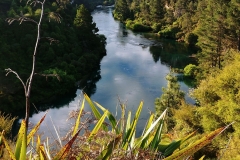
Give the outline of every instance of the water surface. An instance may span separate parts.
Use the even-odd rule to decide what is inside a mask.
[[[146,35],[138,33],[134,33],[124,27],[125,26],[112,18],[112,7],[103,9],[97,9],[92,13],[93,19],[96,23],[99,30],[99,34],[104,34],[107,39],[107,46],[106,44],[107,55],[103,59],[101,63],[101,79],[96,84],[96,91],[92,94],[91,99],[97,102],[114,113],[117,111],[119,116],[120,109],[115,107],[119,105],[119,99],[127,105],[127,110],[131,110],[134,114],[141,100],[144,100],[144,106],[141,114],[141,118],[137,129],[139,134],[142,130],[146,121],[149,116],[150,111],[155,112],[154,104],[154,100],[162,94],[162,87],[166,87],[167,82],[164,77],[170,72],[170,65],[178,65],[184,63],[178,59],[190,53],[191,51],[181,44],[167,40],[159,40],[150,38]],[[43,125],[41,130],[46,133],[53,132],[53,129],[50,118],[51,117],[53,122],[63,136],[69,128],[69,125],[66,120],[70,111],[75,110],[79,108],[78,103],[80,99],[81,90],[77,90],[76,97],[72,97],[73,100],[67,104],[64,104],[60,107],[53,104],[49,106],[48,116]],[[36,123],[45,112],[40,112],[33,115],[30,119],[31,123]],[[188,86],[181,82],[181,89],[188,92]],[[167,57],[172,54],[174,58],[169,58]],[[90,110],[87,106],[86,110]]]

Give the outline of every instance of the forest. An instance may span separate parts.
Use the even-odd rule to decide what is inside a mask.
[[[197,64],[189,64],[184,68],[183,73],[186,77],[192,78],[196,82],[196,86],[189,93],[196,101],[195,105],[187,104],[184,99],[184,93],[181,91],[176,78],[172,72],[166,77],[168,84],[166,88],[163,88],[163,95],[156,99],[155,103],[156,111],[160,113],[166,108],[170,108],[169,117],[169,125],[167,129],[170,133],[176,136],[182,135],[197,129],[199,134],[208,133],[212,131],[216,128],[230,123],[235,122],[230,129],[201,151],[199,155],[206,155],[206,158],[213,159],[240,159],[240,149],[237,144],[240,142],[240,105],[239,101],[240,89],[240,75],[239,71],[240,59],[240,0],[151,0],[116,0],[114,13],[114,17],[126,24],[129,29],[142,32],[146,31],[154,33],[163,38],[167,38],[188,44],[190,46],[196,46],[198,50],[197,54],[193,54],[192,57],[196,58]]]
[[[37,53],[35,80],[33,87],[33,95],[32,102],[37,103],[47,103],[67,94],[72,94],[78,88],[85,86],[86,91],[90,95],[94,92],[95,82],[100,79],[100,60],[106,55],[105,44],[106,37],[98,34],[98,29],[92,19],[90,11],[93,6],[104,3],[100,1],[89,1],[84,4],[90,8],[80,5],[85,2],[79,1],[75,1],[73,6],[67,0],[57,3],[57,1],[46,1],[45,7],[46,13],[52,13],[45,16],[42,21],[41,30],[42,35]],[[25,4],[27,1],[10,0],[0,1],[0,49],[0,78],[0,99],[1,103],[0,110],[9,113],[16,113],[24,108],[20,106],[24,106],[23,89],[20,82],[15,75],[11,75],[5,76],[5,69],[10,68],[18,73],[25,82],[32,68],[32,57],[37,31],[36,25],[31,21],[23,20],[23,22],[16,19],[20,17],[30,18],[36,20],[39,16],[39,11],[38,6],[34,7]],[[59,78],[48,76],[49,74],[58,75]],[[15,21],[9,22],[10,18],[15,18]],[[79,7],[73,7],[74,5]]]
[[[240,71],[240,0],[234,0],[207,0],[116,0],[113,16],[122,22],[130,29],[137,32],[151,32],[162,38],[169,38],[198,48],[197,54],[190,55],[196,59],[197,63],[187,65],[183,71],[184,76],[195,82],[195,87],[188,93],[196,100],[196,104],[188,104],[185,100],[177,79],[172,72],[165,77],[168,82],[167,87],[163,88],[163,94],[155,100],[156,114],[163,116],[167,108],[169,110],[165,123],[162,119],[160,124],[167,123],[163,129],[167,136],[174,140],[196,131],[196,135],[192,141],[196,141],[207,134],[211,135],[218,128],[232,124],[226,131],[222,133],[209,144],[190,157],[196,160],[205,155],[205,159],[240,159],[240,149],[237,144],[240,143]],[[105,44],[107,39],[102,35],[98,35],[98,29],[92,19],[90,12],[97,4],[113,4],[111,0],[107,1],[95,0],[97,1],[78,0],[72,1],[73,5],[67,0],[54,1],[50,0],[45,3],[45,10],[48,16],[43,18],[40,43],[37,56],[36,72],[32,90],[33,96],[31,100],[35,102],[46,103],[73,90],[82,85],[93,89],[88,94],[94,93],[94,87],[89,87],[101,78],[99,72],[101,59],[106,55]],[[37,30],[32,22],[24,22],[28,17],[34,20],[38,17],[40,11],[26,4],[27,0],[0,0],[0,65],[0,95],[1,103],[0,110],[7,113],[22,110],[20,106],[24,106],[24,97],[21,84],[14,74],[6,76],[4,69],[10,68],[18,72],[25,81],[27,79],[32,66],[32,53]],[[130,138],[134,133],[131,127],[136,126],[135,116],[130,128],[131,118],[127,119],[126,132],[121,142],[122,149],[127,150],[134,139]],[[100,106],[105,113],[101,116],[95,109],[90,99],[85,95],[99,120],[96,131],[101,126],[105,117],[111,115],[111,123],[114,117],[106,109]],[[139,149],[140,153],[147,147],[156,145],[151,142],[146,146],[147,141],[143,141],[143,149]],[[113,140],[107,146],[108,151],[112,151]],[[112,138],[118,142],[122,133]],[[165,157],[174,155],[174,151],[164,154]],[[155,116],[151,115],[149,121],[153,122]],[[94,132],[90,137],[96,134],[104,134],[101,132]],[[167,145],[177,144],[173,140]],[[117,134],[119,128],[113,126]],[[161,129],[154,130],[153,135]],[[93,77],[91,73],[99,73]],[[46,75],[56,75],[51,78]],[[159,142],[158,150],[162,147]],[[103,156],[110,152],[103,152]],[[163,150],[167,152],[170,147]],[[140,139],[136,139],[137,145]],[[116,125],[115,121],[111,125]],[[103,129],[107,126],[103,125]],[[141,106],[140,102],[139,111]]]

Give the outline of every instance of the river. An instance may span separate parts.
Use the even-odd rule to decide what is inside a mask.
[[[115,114],[116,110],[117,110],[119,116],[120,109],[115,107],[119,104],[119,99],[127,105],[127,110],[131,110],[134,114],[141,100],[144,100],[144,106],[140,117],[140,121],[137,127],[137,135],[141,132],[147,119],[149,116],[150,111],[155,112],[154,104],[154,100],[162,94],[162,87],[166,87],[167,82],[164,77],[170,72],[170,64],[182,63],[176,60],[171,60],[172,63],[167,63],[165,59],[160,56],[171,54],[178,55],[174,57],[188,56],[185,55],[190,53],[191,51],[181,44],[172,41],[155,39],[147,34],[135,33],[125,28],[124,25],[113,19],[112,14],[112,10],[111,6],[106,8],[101,8],[97,9],[92,13],[93,19],[99,29],[99,34],[104,34],[107,39],[107,46],[106,44],[107,55],[101,60],[101,79],[96,84],[96,91],[91,97],[92,100],[96,101]],[[70,111],[79,109],[79,103],[81,92],[79,88],[76,93],[77,96],[72,98],[72,101],[59,107],[55,107],[55,104],[49,105],[49,110],[46,119],[41,127],[41,131],[46,134],[53,133],[52,121],[57,128],[62,137],[67,132],[70,126],[69,122],[66,122]],[[38,111],[40,112],[33,114],[29,121],[32,123],[36,123],[43,116],[45,112]],[[180,81],[181,89],[187,92],[189,87]],[[189,102],[192,100],[186,97]],[[86,110],[90,111],[88,106]]]

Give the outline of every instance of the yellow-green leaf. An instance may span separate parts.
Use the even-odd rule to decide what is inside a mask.
[[[75,123],[74,129],[72,135],[73,137],[75,135],[78,129],[81,117],[82,112],[84,107],[85,102],[85,98],[83,98],[82,106],[81,107],[79,112],[78,117]]]
[[[119,131],[117,127],[117,122],[114,116],[106,109],[96,102],[95,103],[103,112],[107,112],[107,116],[111,124],[113,129],[115,130],[118,135],[119,133]]]
[[[22,120],[20,128],[18,134],[18,136],[16,144],[15,153],[15,158],[18,160],[22,160],[19,158],[23,158],[25,159],[26,159],[26,145],[27,144],[26,133],[27,131],[26,124],[25,120]],[[25,152],[25,153],[23,153],[24,151],[25,150]],[[23,146],[24,148],[25,146],[25,148],[24,150]],[[25,156],[25,158],[24,158],[24,154]]]
[[[103,116],[99,119],[97,123],[91,132],[89,136],[88,140],[92,140],[91,139],[98,131],[102,125],[107,115],[107,112],[104,112]]]
[[[72,145],[76,139],[80,131],[79,129],[78,131],[66,145],[62,148],[61,149],[56,155],[53,159],[54,160],[60,160],[66,158],[67,155],[70,150]]]
[[[97,109],[94,104],[85,92],[84,95],[84,96],[88,103],[89,103],[90,107],[91,108],[96,119],[100,119],[101,117],[101,115]]]
[[[173,160],[184,159],[184,158],[189,156],[193,154],[211,142],[214,138],[225,130],[230,126],[228,125],[229,126],[219,128],[205,136],[191,145],[179,151],[174,153],[170,156],[165,158],[164,160]]]
[[[22,138],[22,142],[20,156],[19,160],[25,160],[26,159],[27,145],[27,128],[24,133]]]
[[[148,123],[146,127],[146,131],[144,131],[144,133],[141,139],[142,140],[138,142],[140,143],[141,141],[141,146],[143,149],[145,145],[146,146],[145,142],[146,143],[150,144],[149,139],[150,141],[149,137],[149,133],[153,131],[155,126],[160,122],[158,121],[161,121],[159,125],[158,129],[155,134],[156,135],[158,135],[158,140],[156,136],[154,136],[153,141],[154,141],[156,142],[152,143],[152,146],[150,146],[153,150],[153,148],[156,149],[156,147],[159,143],[161,132],[161,128],[163,124],[163,121],[167,112],[167,108],[158,118],[155,122],[152,123],[154,115],[154,114],[151,115],[149,119]]]
[[[99,120],[102,116],[99,111],[98,111],[96,107],[92,101],[85,92],[84,95],[84,96],[87,101],[88,102],[93,113],[96,119]],[[107,131],[107,129],[106,125],[102,125],[103,130]]]
[[[44,148],[45,147],[41,144],[39,147],[40,151],[39,154],[40,160],[47,160],[47,158]]]
[[[130,127],[127,131],[126,135],[124,136],[123,143],[123,149],[125,149],[125,151],[128,147],[128,143],[130,143],[136,130],[136,126],[141,112],[142,110],[143,105],[143,101],[141,101],[136,113],[134,117],[133,122],[132,122]]]
[[[16,160],[15,156],[10,147],[8,143],[3,134],[1,134],[2,138],[3,141],[8,152],[10,157],[12,160]]]
[[[27,146],[29,144],[31,140],[34,135],[38,130],[41,124],[45,118],[47,113],[45,113],[45,114],[40,120],[34,127],[30,132],[27,137]]]
[[[101,152],[97,159],[100,160],[108,160],[113,152],[113,151],[118,145],[121,140],[122,136],[122,134],[119,135],[111,141],[108,145],[106,149]]]

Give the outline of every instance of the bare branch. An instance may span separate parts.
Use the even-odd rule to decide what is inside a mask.
[[[41,3],[39,4],[43,4],[43,2],[36,0],[28,0],[26,4],[33,5],[35,8],[36,4]]]
[[[38,28],[37,26],[37,36],[35,45],[34,49],[33,58],[32,65],[32,69],[27,85],[26,83],[27,87],[26,96],[29,97],[30,95],[32,84],[33,77],[35,70],[35,65],[36,61],[35,63],[36,58],[35,57],[37,53],[37,48],[39,44],[40,34],[40,27],[42,20],[43,15],[44,7],[45,0],[42,1],[44,2],[41,2],[41,13],[39,18],[39,22],[37,24]]]
[[[4,70],[7,72],[6,75],[7,77],[9,73],[11,73],[15,74],[18,79],[19,79],[22,84],[24,88],[25,94],[26,96],[26,86],[23,81],[20,77],[17,72],[12,70],[12,69],[9,68]]]
[[[6,18],[5,22],[6,20],[10,26],[14,21],[19,21],[19,26],[23,21],[27,21],[32,22],[36,24],[39,24],[37,22],[30,18],[28,18],[23,15],[19,16],[15,18]]]
[[[59,23],[61,23],[62,16],[61,18],[60,14],[53,12],[49,12],[44,14],[48,14],[49,21],[49,23],[51,19]]]
[[[46,77],[46,82],[48,78],[49,77],[55,77],[59,80],[57,81],[61,81],[60,76],[57,74],[45,74],[35,73],[35,75],[39,75],[45,77]]]
[[[53,43],[51,42],[59,43],[59,40],[53,39],[55,38],[47,37],[43,37],[50,41],[50,45]]]

